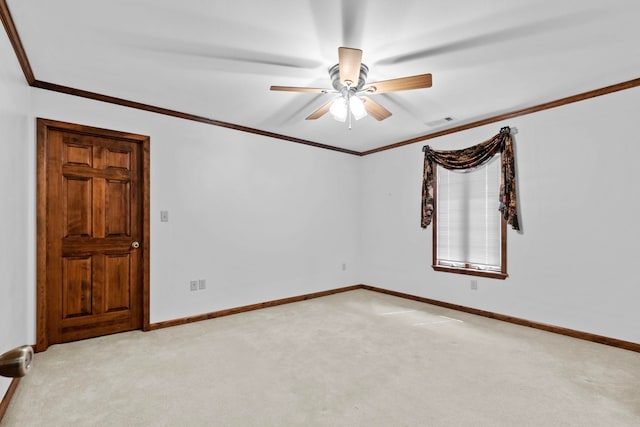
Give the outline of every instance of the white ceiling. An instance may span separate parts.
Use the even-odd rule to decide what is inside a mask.
[[[6,0],[37,80],[45,81],[357,151],[364,151],[487,117],[535,105],[640,77],[640,0],[450,0],[444,1],[390,0],[233,0]],[[425,73],[433,74],[433,88],[379,95],[374,98],[394,114],[380,123],[369,116],[355,123],[352,131],[328,114],[312,122],[303,119],[328,100],[331,95],[269,91],[270,85],[331,87],[327,69],[336,63],[339,45],[363,49],[363,61],[370,69],[368,82]],[[436,127],[426,123],[453,116],[453,121]]]

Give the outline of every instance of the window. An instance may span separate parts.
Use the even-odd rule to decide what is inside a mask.
[[[489,162],[477,168],[459,171],[449,170],[437,165],[434,187],[435,199],[435,209],[433,229],[433,266],[434,270],[506,279],[506,222],[499,211],[500,163],[500,156],[494,156]]]

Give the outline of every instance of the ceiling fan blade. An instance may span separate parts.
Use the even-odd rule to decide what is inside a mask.
[[[364,102],[364,106],[368,114],[377,120],[381,121],[391,116],[393,114],[384,107],[370,98],[365,96],[361,96],[361,98]]]
[[[306,116],[306,120],[313,120],[317,119],[322,116],[328,112],[333,102],[333,100],[328,102],[315,111],[307,117]]]
[[[375,94],[389,92],[424,88],[428,88],[432,86],[432,74],[422,74],[413,76],[388,80],[371,83],[364,86],[362,90],[366,92],[375,93]]]
[[[325,93],[329,91],[328,89],[318,88],[299,87],[281,86],[272,86],[271,85],[270,90],[274,91],[278,91],[301,92]]]
[[[344,85],[347,81],[354,85],[357,85],[359,79],[362,56],[362,51],[363,50],[343,47],[338,48],[340,80]]]

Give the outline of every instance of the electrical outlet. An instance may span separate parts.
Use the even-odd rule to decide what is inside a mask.
[[[347,267],[347,264],[346,263],[342,263],[342,271],[346,271]]]
[[[471,282],[470,286],[471,290],[476,290],[478,289],[478,285],[477,280],[471,280]]]
[[[169,220],[168,215],[168,211],[164,210],[162,211],[160,211],[160,221],[163,222],[168,222]]]
[[[198,281],[196,280],[191,280],[190,283],[190,290],[193,291],[197,291],[198,289]]]
[[[198,287],[201,291],[202,290],[206,289],[206,280],[204,279],[199,279],[198,282]]]

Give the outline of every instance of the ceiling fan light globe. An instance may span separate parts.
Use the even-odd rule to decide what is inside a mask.
[[[362,99],[356,96],[352,96],[350,99],[350,108],[351,112],[356,120],[359,120],[367,115],[367,112],[364,106],[364,103]]]
[[[345,122],[347,117],[347,106],[345,98],[337,98],[332,104],[329,111],[336,121]]]

